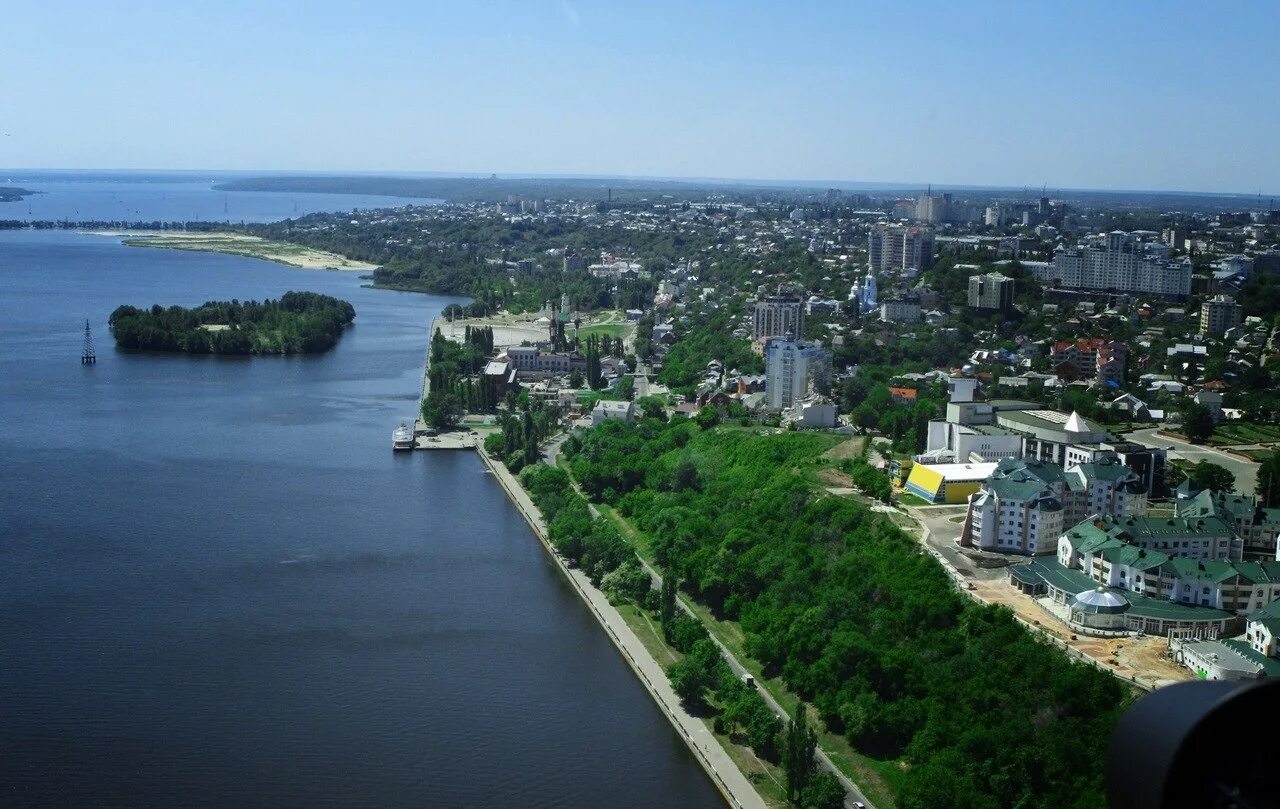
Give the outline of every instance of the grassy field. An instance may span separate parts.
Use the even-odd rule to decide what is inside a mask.
[[[1271,443],[1280,442],[1280,425],[1262,424],[1238,421],[1220,422],[1215,428],[1209,440],[1210,444],[1225,445],[1263,443]]]
[[[585,325],[580,330],[581,337],[584,338],[594,335],[606,335],[615,338],[624,336],[628,330],[628,326],[622,323],[599,323],[601,324]]]

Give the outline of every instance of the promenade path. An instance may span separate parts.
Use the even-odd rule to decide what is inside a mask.
[[[766,803],[724,750],[703,721],[684,710],[663,669],[653,658],[619,613],[581,571],[570,567],[548,542],[546,526],[539,511],[523,488],[505,466],[494,461],[481,449],[480,456],[544,545],[549,554],[595,616],[646,688],[698,759],[729,804],[740,809],[767,809]]]

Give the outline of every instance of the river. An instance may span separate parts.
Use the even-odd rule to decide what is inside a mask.
[[[115,239],[64,232],[0,231],[0,703],[0,804],[7,806],[723,806],[720,796],[473,453],[391,453],[390,431],[415,410],[429,321],[448,299],[363,288],[357,274],[299,270],[235,256],[124,247]],[[111,343],[105,317],[119,303],[195,305],[209,299],[274,297],[292,288],[345,297],[357,308],[357,321],[332,352],[316,357],[200,358],[119,353]],[[92,323],[100,359],[91,367],[79,363],[84,319]]]

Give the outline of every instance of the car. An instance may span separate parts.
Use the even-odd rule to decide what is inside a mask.
[[[866,809],[866,803],[859,801],[854,801],[853,804],[854,809]]]

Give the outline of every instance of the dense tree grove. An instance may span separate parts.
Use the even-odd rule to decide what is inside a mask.
[[[1025,631],[1006,609],[980,605],[960,597],[939,565],[892,523],[850,499],[817,495],[796,471],[812,464],[829,439],[803,432],[766,436],[740,430],[706,429],[680,416],[667,422],[646,418],[633,427],[610,422],[566,443],[573,475],[589,498],[611,503],[647,536],[658,562],[678,577],[682,587],[722,617],[740,622],[749,653],[811,703],[826,726],[872,757],[901,761],[904,769],[899,800],[904,807],[1096,806],[1102,803],[1102,759],[1109,730],[1128,703],[1128,690],[1108,674],[1069,660]],[[552,524],[557,545],[608,548],[591,552],[594,558],[622,556],[616,531],[591,522],[586,506],[573,499]],[[542,485],[545,500],[568,497],[564,480]],[[696,468],[698,485],[690,485],[689,463]]]
[[[749,747],[760,756],[778,764],[783,726],[760,694],[733,674],[701,622],[679,609],[676,602],[677,584],[674,572],[665,572],[659,591],[652,590],[648,574],[640,567],[633,547],[622,537],[613,522],[592,516],[588,502],[571,487],[567,472],[542,464],[535,464],[522,471],[520,480],[547,520],[549,538],[559,553],[578,566],[612,599],[631,601],[652,612],[661,623],[664,640],[684,656],[666,669],[674,691],[694,710],[713,715],[716,730]],[[836,781],[834,792],[827,783],[813,808],[839,807],[845,793]],[[812,771],[812,757],[807,768]]]
[[[492,328],[468,327],[462,344],[446,339],[438,328],[433,335],[430,345],[428,373],[429,392],[422,404],[422,416],[425,423],[440,429],[449,428],[456,424],[465,411],[478,412],[490,412],[497,406],[494,391],[483,383],[478,375],[483,370],[487,355],[493,351]]]
[[[499,414],[498,421],[502,429],[487,436],[485,440],[485,451],[503,461],[510,470],[517,473],[526,466],[535,464],[539,456],[539,444],[557,430],[557,410],[540,400],[531,400],[524,391],[519,394],[510,394]]]
[[[350,303],[325,295],[309,292],[287,292],[278,300],[208,302],[193,309],[176,306],[141,309],[131,306],[120,306],[110,315],[109,322],[116,343],[120,348],[201,354],[287,354],[323,352],[333,347],[343,331],[354,319],[355,311]]]
[[[731,336],[736,313],[725,307],[705,311],[695,310],[687,313],[677,341],[665,358],[663,367],[658,377],[659,381],[678,392],[690,394],[706,373],[708,363],[714,359],[722,362],[726,372],[736,369],[743,373],[758,373],[764,370],[763,358],[753,353],[749,341]]]

